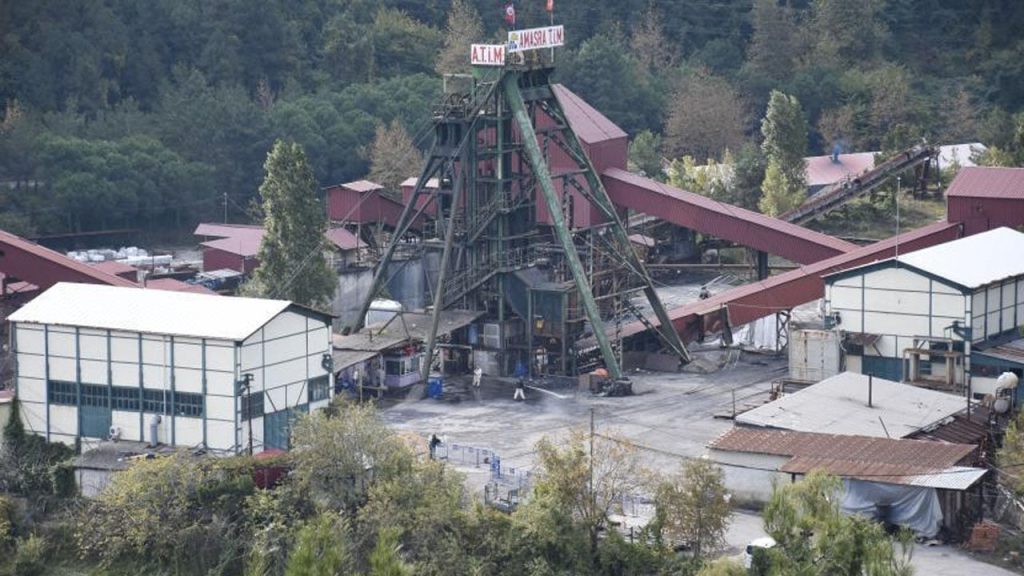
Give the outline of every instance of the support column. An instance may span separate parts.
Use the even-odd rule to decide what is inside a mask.
[[[768,254],[763,251],[756,251],[756,271],[758,280],[763,280],[769,277],[769,269]]]

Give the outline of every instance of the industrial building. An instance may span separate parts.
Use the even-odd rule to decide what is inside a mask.
[[[55,442],[93,444],[106,439],[149,442],[181,447],[204,447],[215,453],[233,454],[251,449],[288,448],[290,424],[295,414],[326,406],[333,392],[330,334],[331,316],[286,301],[230,297],[89,284],[58,283],[9,317],[11,340],[17,363],[15,382],[25,430]]]
[[[825,311],[827,320],[841,333],[846,370],[959,391],[971,386],[971,393],[979,397],[995,392],[995,374],[983,375],[975,371],[971,363],[988,349],[1021,339],[1024,316],[1024,234],[1007,228],[1000,228],[825,276]],[[1020,370],[1024,365],[1018,361],[1014,367],[1005,362],[1002,368]],[[990,358],[982,363],[994,364],[998,358]]]

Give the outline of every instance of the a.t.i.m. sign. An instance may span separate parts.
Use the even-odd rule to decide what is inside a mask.
[[[564,27],[560,25],[532,29],[509,31],[508,36],[508,41],[506,45],[471,44],[471,64],[475,66],[505,66],[507,54],[516,53],[539,49],[552,48],[564,45]]]

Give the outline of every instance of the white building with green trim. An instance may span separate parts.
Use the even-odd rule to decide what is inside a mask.
[[[845,369],[897,381],[906,381],[972,393],[972,397],[994,392],[996,377],[1007,370],[1022,375],[1024,364],[1024,234],[1008,228],[998,228],[961,239],[825,276],[825,309],[827,321],[841,333]]]
[[[16,390],[25,429],[50,441],[72,444],[79,438],[85,446],[106,439],[153,442],[180,447],[205,447],[213,452],[229,454],[247,451],[251,443],[255,451],[288,447],[291,423],[297,413],[326,406],[334,392],[331,368],[331,316],[285,301],[60,282],[8,317],[12,345],[16,359]]]

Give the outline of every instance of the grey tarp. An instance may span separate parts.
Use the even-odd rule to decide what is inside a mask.
[[[850,514],[859,514],[910,528],[916,535],[927,538],[933,538],[938,532],[943,518],[936,489],[927,487],[896,485],[852,479],[845,479],[844,484],[845,489],[841,505],[843,511]]]

